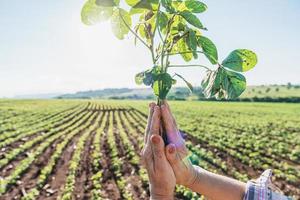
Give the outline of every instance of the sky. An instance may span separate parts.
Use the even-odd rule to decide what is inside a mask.
[[[141,45],[134,46],[132,37],[128,36],[124,41],[118,40],[112,33],[109,22],[100,23],[94,26],[85,26],[80,19],[80,13],[84,0],[54,0],[48,1],[28,0],[24,1],[16,0],[0,0],[0,97],[12,97],[16,95],[47,93],[65,93],[106,88],[135,87],[134,74],[151,67],[151,57],[147,50]],[[300,83],[300,28],[299,24],[300,18],[300,0],[253,0],[249,1],[233,0],[205,0],[209,10],[199,16],[202,22],[209,30],[202,34],[212,39],[218,48],[220,60],[224,58],[233,50],[240,48],[247,48],[256,52],[259,60],[258,65],[251,71],[245,73],[248,85]],[[202,69],[190,68],[192,69],[177,69],[186,79],[191,80],[193,85],[199,86],[204,73]],[[205,58],[201,57],[193,63],[208,64]],[[176,64],[184,64],[183,60],[178,57],[171,61]],[[180,81],[178,85],[184,85]]]

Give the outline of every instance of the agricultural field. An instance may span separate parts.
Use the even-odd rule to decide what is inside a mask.
[[[144,101],[65,100],[0,100],[0,199],[6,200],[11,199],[39,199],[43,200],[52,199],[149,199],[147,176],[145,169],[141,167],[139,154],[143,144],[143,136],[147,118],[148,102]],[[172,109],[185,138],[193,163],[211,171],[244,181],[257,178],[264,170],[269,168],[273,169],[275,185],[285,193],[300,200],[300,104],[209,102],[170,102]],[[176,199],[204,199],[201,195],[192,192],[182,187],[176,187]]]
[[[261,86],[251,86],[247,87],[245,92],[242,94],[240,98],[251,98],[255,97],[260,98],[268,97],[273,98],[295,97],[300,97],[300,86],[298,85],[263,85]]]

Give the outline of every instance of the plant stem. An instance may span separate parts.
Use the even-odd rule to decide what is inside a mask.
[[[206,66],[202,65],[171,65],[167,67],[200,67],[204,68],[208,70],[212,70]]]
[[[169,55],[169,56],[182,54],[193,53],[193,52],[202,53],[204,54],[204,52],[200,51],[186,51],[184,52],[179,52],[166,54],[164,55]]]
[[[155,58],[154,47],[154,40],[156,32],[158,25],[159,15],[158,15],[160,11],[160,5],[159,3],[158,7],[156,20],[154,30],[152,35],[151,36],[151,44],[150,49],[151,47],[151,53],[154,66],[155,65],[157,61]]]
[[[124,18],[123,17],[123,16],[120,11],[119,9],[119,14],[123,22],[132,34],[140,40],[151,52],[151,48],[152,47],[148,46],[148,44],[139,37],[131,28],[126,22]]]
[[[169,52],[171,52],[173,48],[173,47],[177,42],[188,34],[188,31],[186,32],[178,38],[176,42],[175,43],[173,39],[171,46],[168,50],[167,49],[168,54],[166,54],[166,72],[168,67],[169,61],[169,56],[170,56]]]
[[[169,38],[170,28],[172,23],[176,15],[177,14],[173,14],[172,18],[170,19],[168,25],[166,34],[163,44],[161,55],[161,65],[163,65],[164,58],[164,54],[165,46],[167,42],[168,36]],[[165,70],[166,72],[166,69]]]
[[[163,43],[163,39],[160,28],[158,26],[158,33],[161,40]]]

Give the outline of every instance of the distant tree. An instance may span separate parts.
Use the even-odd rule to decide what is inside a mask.
[[[274,90],[277,92],[279,92],[279,88],[278,87]]]
[[[292,88],[292,84],[289,82],[287,85],[287,89],[291,89]]]
[[[176,91],[175,93],[177,97],[178,96],[184,95],[184,93],[180,91]]]
[[[258,94],[262,94],[262,91],[258,91]]]
[[[271,88],[268,87],[265,92],[267,93],[271,91]]]

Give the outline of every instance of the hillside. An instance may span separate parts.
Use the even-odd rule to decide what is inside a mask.
[[[268,101],[291,102],[300,102],[300,85],[291,85],[270,85],[252,86],[248,86],[245,92],[241,96],[238,100],[243,101]],[[154,99],[154,96],[150,88],[122,88],[118,89],[108,89],[98,90],[82,91],[72,94],[66,94],[56,97],[62,99]],[[168,99],[177,100],[204,100],[201,88],[194,88],[194,92],[192,94],[187,88],[181,87],[177,87],[172,89],[168,96]]]
[[[248,98],[259,97],[257,98],[268,97],[276,98],[281,97],[300,97],[300,86],[298,85],[294,86],[282,85],[265,85],[267,86],[261,85],[263,86],[251,86],[247,87],[247,90],[242,94],[241,98]]]

